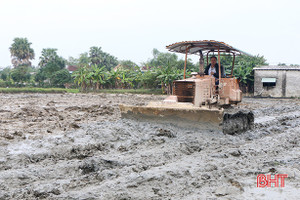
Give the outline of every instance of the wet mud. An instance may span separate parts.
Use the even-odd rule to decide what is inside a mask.
[[[262,99],[246,98],[234,109],[238,110],[242,109],[251,110],[254,115],[253,129],[243,133],[231,135],[216,131],[182,128],[175,125],[159,124],[120,119],[118,103],[141,105],[150,101],[161,100],[164,96],[120,94],[0,94],[0,199],[272,199],[298,199],[300,184],[300,102],[296,99]],[[257,188],[256,183],[257,174],[289,174],[285,181],[285,187]]]

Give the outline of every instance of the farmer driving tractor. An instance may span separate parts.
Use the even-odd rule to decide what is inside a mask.
[[[217,58],[214,56],[213,55],[210,59],[211,63],[206,67],[204,73],[205,75],[209,75],[213,76],[216,80],[216,85],[218,85],[219,81],[218,82],[219,76],[219,67],[217,62]],[[225,76],[224,69],[222,65],[221,66],[221,77],[224,78]]]

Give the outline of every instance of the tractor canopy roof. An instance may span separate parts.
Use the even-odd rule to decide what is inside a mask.
[[[231,46],[223,42],[216,41],[212,40],[201,40],[199,41],[185,41],[176,43],[166,46],[167,49],[172,52],[175,52],[187,54],[200,54],[200,50],[204,55],[204,53],[217,52],[226,53],[224,54],[230,53],[236,55],[242,55],[242,54],[246,55],[251,56],[251,55],[238,49]]]

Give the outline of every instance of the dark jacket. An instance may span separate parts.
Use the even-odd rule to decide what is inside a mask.
[[[214,75],[215,78],[219,78],[219,68],[218,64],[215,65],[216,71],[216,73]],[[205,69],[204,74],[207,75],[208,75],[210,66],[212,65],[210,63]],[[223,79],[224,75],[224,69],[222,65],[221,66],[221,76]]]

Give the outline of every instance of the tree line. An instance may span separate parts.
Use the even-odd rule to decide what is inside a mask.
[[[183,78],[184,59],[179,59],[175,53],[163,52],[153,49],[151,58],[139,65],[129,60],[119,60],[108,53],[103,51],[101,47],[91,46],[89,51],[80,54],[78,58],[70,57],[66,59],[58,55],[56,48],[46,48],[42,50],[37,67],[32,66],[31,62],[35,57],[34,51],[31,47],[31,43],[25,38],[15,38],[9,50],[12,58],[12,67],[7,67],[0,71],[0,87],[19,87],[23,86],[40,87],[66,87],[64,86],[79,87],[82,91],[108,89],[136,89],[141,88],[150,89],[161,88],[163,92],[172,93],[172,81]],[[264,57],[258,55],[253,57],[247,56],[240,56],[236,58],[234,72],[234,76],[238,78],[243,89],[249,91],[253,90],[253,67],[260,65],[267,65],[266,61]],[[229,75],[233,58],[230,56],[221,56],[221,62]],[[199,63],[193,63],[190,58],[187,61],[187,75],[194,71],[199,71]],[[66,68],[66,66],[72,66],[77,69],[71,74]]]

